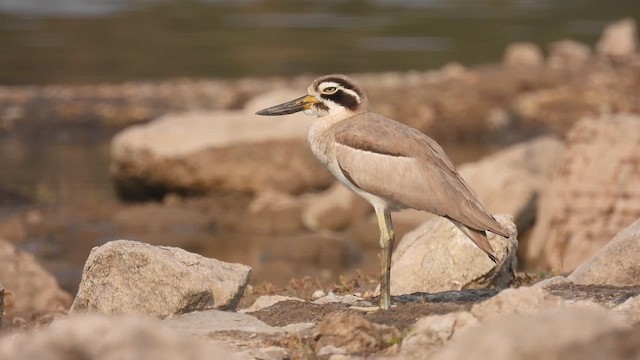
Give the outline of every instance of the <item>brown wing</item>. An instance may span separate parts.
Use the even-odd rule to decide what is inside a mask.
[[[368,192],[389,200],[394,203],[448,217],[473,229],[481,231],[490,231],[508,238],[509,234],[493,217],[456,171],[453,165],[440,146],[433,140],[419,131],[385,117],[372,113],[366,113],[335,123],[336,155],[340,167],[355,185]]]

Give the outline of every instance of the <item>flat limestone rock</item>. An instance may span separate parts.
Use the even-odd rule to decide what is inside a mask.
[[[92,250],[86,263],[78,293],[71,309],[72,312],[129,313],[147,314],[163,317],[192,311],[216,308],[226,310],[235,308],[249,280],[251,269],[247,265],[227,263],[188,252],[179,248],[156,246],[128,240],[111,241]]]

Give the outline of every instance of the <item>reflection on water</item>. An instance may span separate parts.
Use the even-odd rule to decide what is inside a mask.
[[[497,60],[508,43],[523,40],[536,42],[542,45],[564,38],[571,38],[592,44],[606,22],[624,17],[640,15],[640,3],[623,0],[572,0],[559,2],[551,0],[491,1],[447,0],[415,1],[261,1],[95,0],[2,0],[0,8],[0,84],[26,84],[119,81],[187,76],[192,77],[227,77],[306,73],[355,72],[433,68],[453,60],[471,64]]]
[[[62,138],[54,136],[42,139],[19,139],[12,137],[0,138],[0,168],[2,172],[0,187],[14,194],[21,194],[35,201],[47,204],[88,202],[115,201],[114,194],[108,172],[109,150],[109,140],[105,137],[98,138],[77,135],[72,138]],[[0,199],[1,206],[4,199]]]

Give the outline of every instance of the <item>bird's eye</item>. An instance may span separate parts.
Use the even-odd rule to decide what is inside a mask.
[[[337,87],[327,87],[322,90],[323,95],[324,94],[333,94],[337,91]]]

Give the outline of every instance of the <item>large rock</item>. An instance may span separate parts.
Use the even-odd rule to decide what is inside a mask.
[[[78,293],[71,309],[73,312],[128,313],[136,313],[154,315],[161,317],[193,311],[216,308],[223,309],[234,309],[243,293],[249,279],[251,269],[247,266],[239,264],[231,264],[193,254],[178,248],[157,246],[126,240],[117,240],[93,249],[86,262]]]
[[[482,288],[491,286],[506,287],[512,279],[516,263],[517,240],[515,235],[508,239],[494,234],[488,236],[499,260],[498,264],[494,264],[469,238],[460,231],[447,219],[439,217],[426,223],[403,238],[393,254],[391,272],[391,294],[396,295],[418,292],[436,292],[474,288]],[[495,218],[504,226],[515,234],[515,226],[509,216],[499,215]]]
[[[564,151],[564,144],[558,139],[551,136],[545,136],[509,147],[476,162],[465,164],[459,167],[459,171],[462,176],[491,212],[509,214],[513,216],[518,229],[521,233],[532,226],[535,219],[535,211],[538,197],[551,175],[555,170]]]
[[[284,117],[266,117],[253,114],[263,104],[259,98],[260,105],[249,104],[246,111],[206,112],[196,112],[164,116],[147,124],[133,126],[122,131],[113,138],[111,153],[112,160],[111,173],[121,194],[128,198],[159,196],[167,192],[198,193],[221,191],[246,191],[253,192],[271,188],[282,191],[295,193],[329,186],[333,180],[331,176],[311,153],[306,140],[311,118],[299,113]],[[269,98],[271,104],[298,96],[298,93],[287,92],[283,95]]]
[[[582,264],[568,276],[568,280],[578,284],[610,285],[621,286],[633,286],[640,285],[640,219],[616,235],[613,239],[593,256]]]
[[[193,360],[218,359],[241,359],[211,342],[184,335],[157,320],[147,318],[126,316],[105,316],[93,314],[91,315],[73,316],[56,321],[48,327],[42,330],[5,338],[0,341],[0,359],[27,360],[37,359],[44,360],[125,360],[152,359],[162,360],[177,359]]]
[[[0,239],[0,281],[7,291],[4,300],[6,310],[11,312],[44,311],[59,311],[67,309],[71,303],[72,297],[58,286],[57,280],[41,266],[32,255],[17,249],[7,241]]]
[[[498,360],[553,359],[566,359],[566,352],[577,346],[590,346],[594,350],[604,345],[598,341],[603,337],[614,336],[630,331],[630,327],[623,318],[606,310],[597,308],[586,309],[582,308],[571,309],[553,310],[534,316],[526,315],[510,315],[468,330],[447,344],[445,348],[438,352],[430,359],[439,360],[469,359],[469,354],[473,354],[473,358]],[[636,342],[634,353],[638,354],[639,347]],[[588,359],[599,359],[603,357],[593,356]],[[629,357],[616,357],[616,359],[625,359]]]
[[[527,247],[526,255],[528,260],[539,265],[546,265],[556,272],[566,273],[573,270],[611,240],[616,233],[640,217],[640,172],[637,165],[640,161],[640,117],[628,115],[617,115],[584,120],[577,123],[568,135],[568,148],[561,160],[558,169],[544,192],[538,207],[537,221]]]
[[[635,53],[637,48],[637,29],[635,20],[632,18],[628,18],[613,23],[607,26],[604,30],[596,46],[596,52],[600,55],[616,59],[623,59],[632,57]]]

